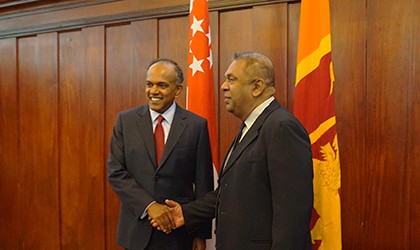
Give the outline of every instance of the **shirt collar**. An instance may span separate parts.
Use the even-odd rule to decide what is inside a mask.
[[[247,130],[251,127],[256,120],[269,105],[274,99],[274,97],[272,96],[266,100],[254,109],[244,122],[246,126]]]
[[[176,106],[175,102],[173,102],[173,103],[164,113],[160,113],[153,110],[149,108],[150,113],[152,121],[154,122],[160,114],[161,115],[162,115],[167,123],[172,124],[173,119],[175,114]]]

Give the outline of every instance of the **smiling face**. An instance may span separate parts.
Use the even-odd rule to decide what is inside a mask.
[[[173,103],[176,97],[180,96],[182,89],[182,84],[176,84],[176,75],[175,66],[167,62],[162,62],[162,61],[154,64],[150,67],[147,73],[146,86],[145,92],[147,97],[150,108],[155,111],[161,113],[165,112]]]

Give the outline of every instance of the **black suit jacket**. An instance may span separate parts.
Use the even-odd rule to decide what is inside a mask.
[[[201,197],[213,189],[213,171],[207,125],[207,120],[181,108],[177,105],[174,117],[159,167],[156,163],[155,148],[152,123],[148,105],[145,105],[124,111],[119,113],[112,134],[110,145],[110,152],[107,165],[109,184],[121,200],[121,206],[118,225],[117,240],[120,245],[130,249],[145,249],[153,231],[146,215],[142,220],[141,215],[153,200],[163,204],[165,199],[172,199],[182,204],[187,203]],[[211,225],[209,222],[204,228],[195,232],[195,236],[205,238],[211,238]],[[188,236],[185,228],[179,228],[171,234],[172,239],[177,238],[181,241]],[[178,249],[173,242],[168,242],[168,249]]]
[[[313,202],[313,193],[312,180],[313,176],[311,147],[307,133],[299,121],[276,101],[273,101],[258,118],[234,150],[220,176],[217,190],[206,195],[204,199],[183,206],[183,212],[187,228],[192,228],[209,219],[216,213],[216,245],[218,250],[224,250],[239,249],[244,250],[273,249],[286,250],[311,249],[311,241],[309,224]]]

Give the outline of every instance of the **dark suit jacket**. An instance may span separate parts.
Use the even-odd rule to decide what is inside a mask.
[[[120,245],[130,249],[145,249],[151,236],[152,229],[147,217],[143,219],[140,218],[148,205],[153,201],[164,203],[164,199],[172,199],[182,204],[195,200],[213,189],[213,171],[207,125],[207,120],[181,108],[177,105],[174,117],[164,150],[160,165],[156,166],[153,130],[148,104],[124,111],[119,113],[112,134],[110,145],[110,154],[107,162],[108,178],[110,185],[121,200],[121,206],[118,225],[117,240]],[[185,228],[179,228],[169,236],[174,240],[183,240],[188,236]],[[195,236],[205,238],[211,238],[211,224],[209,223],[202,229],[195,232]],[[178,249],[172,240],[166,249]]]
[[[240,250],[275,249],[287,250],[311,249],[310,229],[309,224],[313,202],[313,191],[312,182],[313,174],[310,142],[306,131],[296,118],[280,105],[277,101],[273,101],[258,118],[232,153],[219,179],[219,185],[217,190],[206,195],[204,199],[183,206],[183,213],[187,228],[191,229],[210,218],[216,213],[216,246],[218,250]]]

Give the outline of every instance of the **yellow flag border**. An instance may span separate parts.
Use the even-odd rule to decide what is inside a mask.
[[[311,72],[315,70],[320,64],[321,58],[326,55],[326,54],[331,52],[331,35],[329,34],[323,38],[320,43],[320,46],[315,51],[305,58],[300,61],[297,66],[296,79],[295,87],[299,84],[302,79]]]

